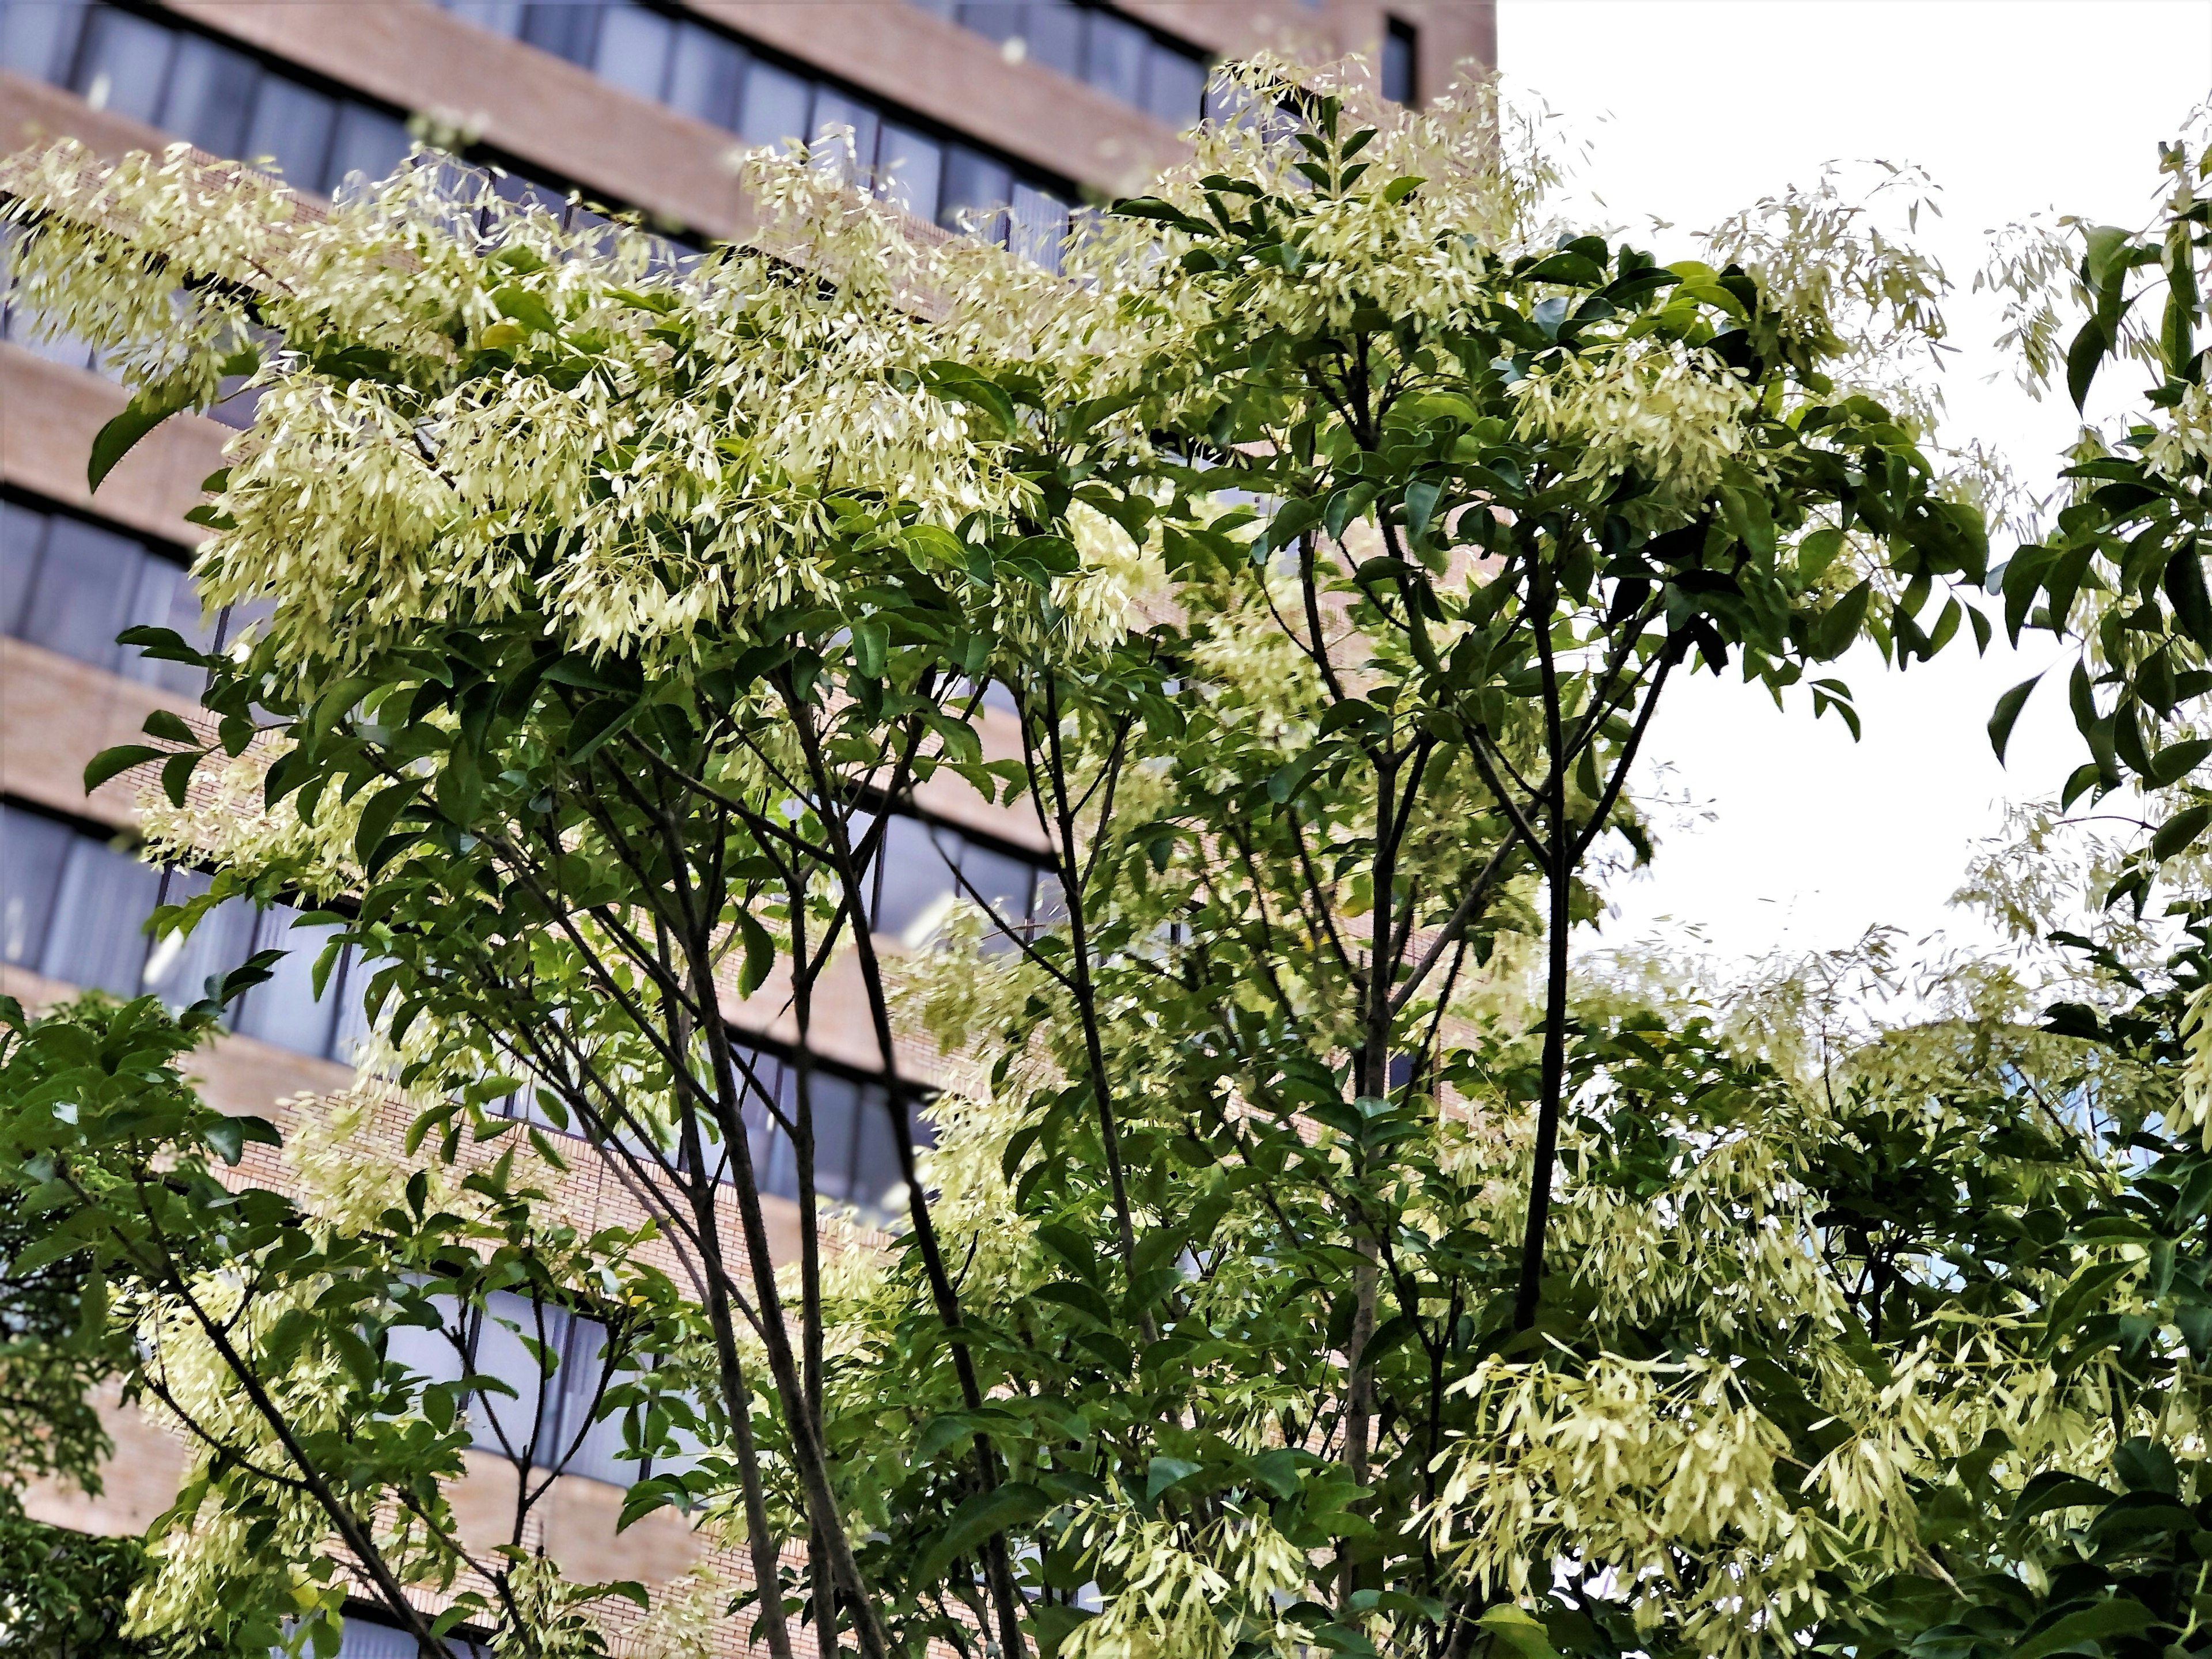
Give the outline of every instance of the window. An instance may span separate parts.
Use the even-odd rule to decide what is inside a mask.
[[[810,1066],[816,1191],[826,1201],[848,1204],[871,1222],[886,1224],[904,1209],[904,1199],[890,1091],[884,1083],[817,1060]],[[796,1121],[798,1069],[787,1055],[757,1047],[741,1047],[738,1052],[748,1075],[748,1102],[743,1111],[756,1180],[762,1192],[795,1200],[800,1194],[796,1151],[769,1106],[787,1121]],[[726,1157],[718,1146],[708,1151],[717,1179],[729,1179]],[[930,1144],[927,1125],[915,1121],[918,1146]]]
[[[338,1659],[418,1659],[420,1650],[415,1638],[402,1629],[377,1621],[349,1616],[343,1618]],[[453,1659],[490,1659],[490,1650],[480,1644],[448,1636],[443,1644]],[[279,1659],[283,1649],[272,1650],[271,1659]]]
[[[1012,61],[1036,63],[1091,85],[1181,130],[1201,119],[1210,70],[1206,54],[1099,5],[1077,3],[1073,0],[915,0],[918,4],[999,44]]]
[[[1407,106],[1417,103],[1419,72],[1418,32],[1414,25],[1393,16],[1386,20],[1386,30],[1382,46],[1380,70],[1380,89],[1385,97]]]
[[[971,215],[977,233],[1057,269],[1072,192],[1064,184],[1017,169],[905,119],[867,97],[757,53],[735,38],[700,21],[631,0],[544,0],[489,5],[479,0],[439,0],[456,17],[562,56],[623,89],[708,120],[760,147],[818,142],[829,129],[849,128],[851,149],[825,155],[824,166],[872,180],[878,192],[919,218],[957,230]],[[1160,70],[1158,44],[1138,26],[1062,3],[1055,5],[998,4],[996,9],[1039,31],[1032,52],[1079,76],[1094,59],[1109,84],[1130,86],[1134,101],[1164,99],[1194,119],[1206,76],[1202,60],[1183,58]],[[1003,212],[1023,191],[1029,210],[1010,224]]]
[[[282,903],[258,910],[240,899],[228,900],[205,915],[188,939],[148,939],[144,924],[155,909],[207,891],[208,878],[192,871],[162,871],[112,841],[19,805],[0,805],[0,959],[66,983],[128,997],[154,992],[177,1006],[199,998],[208,978],[229,972],[257,950],[285,950],[271,980],[250,988],[230,1010],[235,1030],[310,1057],[349,1061],[369,1028],[363,998],[380,964],[348,946],[332,968],[320,999],[313,994],[313,969],[336,929],[326,923],[300,928],[301,911]]]
[[[198,696],[203,672],[185,663],[148,661],[133,648],[117,644],[117,635],[128,627],[147,625],[169,628],[204,649],[215,641],[180,556],[159,544],[19,501],[0,501],[0,632],[179,696]]]
[[[1057,879],[1031,857],[993,847],[942,823],[898,812],[885,827],[880,854],[868,875],[868,902],[872,930],[897,938],[910,948],[920,946],[937,930],[957,901],[984,902],[991,914],[1012,927],[1026,931],[1057,919],[1061,911]],[[854,815],[854,833],[865,834],[873,819],[866,813]]]
[[[47,360],[101,374],[119,384],[119,376],[111,372],[94,350],[82,340],[66,334],[53,336],[36,325],[39,313],[30,308],[8,302],[9,248],[21,227],[0,227],[0,339],[9,340]],[[219,383],[218,401],[204,412],[212,418],[240,429],[250,426],[262,392],[258,389],[243,396],[246,376],[227,376]],[[343,145],[349,140],[343,117],[338,142]],[[275,337],[266,331],[258,332],[264,343]],[[187,298],[179,289],[180,301]]]
[[[286,179],[300,188],[328,195],[352,172],[380,178],[407,155],[410,142],[400,116],[362,100],[323,90],[217,38],[100,0],[0,0],[0,67],[66,87],[93,105],[164,129],[219,155],[270,159]]]
[[[597,1320],[514,1292],[497,1291],[486,1297],[483,1310],[462,1315],[451,1297],[432,1296],[445,1322],[437,1331],[408,1324],[387,1328],[385,1355],[427,1382],[457,1382],[465,1374],[495,1378],[513,1390],[512,1395],[489,1391],[474,1394],[466,1408],[472,1446],[497,1455],[526,1457],[538,1468],[626,1486],[653,1474],[681,1472],[695,1466],[702,1443],[689,1431],[676,1431],[677,1453],[659,1458],[633,1455],[623,1413],[599,1416],[605,1389],[638,1375],[633,1370],[608,1374],[607,1328]]]

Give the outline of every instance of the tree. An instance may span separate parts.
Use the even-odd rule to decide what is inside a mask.
[[[139,1650],[118,1637],[125,1599],[140,1576],[142,1551],[136,1540],[82,1537],[40,1522],[23,1511],[27,1486],[40,1477],[57,1477],[91,1492],[99,1492],[100,1463],[112,1449],[92,1398],[95,1391],[128,1371],[131,1355],[125,1332],[109,1320],[106,1289],[82,1256],[40,1249],[46,1213],[58,1194],[35,1182],[0,1191],[0,1646],[49,1659]]]
[[[465,1620],[534,1653],[589,1650],[593,1587],[458,1536],[444,1498],[492,1382],[423,1356],[492,1319],[552,1370],[548,1321],[589,1316],[606,1334],[589,1395],[647,1456],[699,1434],[708,1454],[632,1486],[628,1513],[680,1504],[726,1523],[751,1553],[750,1629],[785,1656],[797,1620],[872,1659],[929,1644],[1078,1654],[1741,1647],[1905,1546],[1876,1494],[1726,1485],[1821,1402],[1868,1417],[1838,1358],[1890,1334],[1889,1291],[1843,1297],[1796,1243],[1824,1235],[1802,1155],[1856,1134],[1697,1017],[1574,1008],[1566,945],[1608,829],[1642,848],[1626,784],[1669,677],[1691,658],[1783,691],[1864,636],[1901,665],[1982,619],[1945,588],[1982,577],[1980,521],[1864,380],[1875,358],[1936,332],[1937,278],[1828,197],[1767,204],[1676,264],[1543,217],[1542,180],[1480,88],[1426,112],[1359,114],[1342,88],[1260,65],[1185,167],[1078,244],[1065,281],[975,244],[921,251],[818,170],[756,158],[766,246],[672,267],[641,234],[576,235],[422,166],[318,221],[265,180],[205,174],[182,151],[94,170],[67,148],[14,164],[24,303],[103,349],[137,390],[93,464],[251,369],[262,404],[202,511],[208,601],[271,606],[265,628],[219,657],[149,630],[136,643],[207,670],[206,729],[161,714],[87,780],[159,764],[156,846],[213,872],[210,892],[151,924],[185,929],[227,897],[301,901],[371,959],[383,1038],[351,1113],[398,1087],[416,1108],[411,1163],[325,1182],[331,1130],[308,1127],[295,1191],[216,1176],[252,1123],[207,1119],[173,1067],[243,980],[173,1022],[149,1001],[18,1024],[8,1167],[81,1171],[52,1237],[130,1285],[119,1316],[172,1339],[140,1370],[202,1456],[137,1605],[144,1629],[331,1632],[346,1593],[373,1595],[431,1652]],[[867,884],[893,812],[940,775],[1036,812],[1065,913],[1034,927],[975,903],[939,952],[891,957],[871,935]],[[864,987],[908,1200],[890,1245],[823,1249],[809,1043],[825,973],[848,958]],[[652,1225],[578,1239],[543,1195],[567,1153],[495,1103],[520,1091],[617,1172]],[[1572,1434],[1627,1415],[1644,1450],[1587,1523],[1514,1507],[1581,1480]],[[746,1115],[767,1109],[798,1152],[801,1259],[775,1269]],[[789,1101],[763,1090],[726,1010],[788,1007],[801,1040]],[[898,1029],[912,1018],[956,1056],[925,1170]],[[544,1484],[544,1397],[491,1413],[518,1474],[515,1531]],[[64,1125],[39,1103],[50,1065],[116,1080],[117,1117]],[[162,1127],[145,1128],[107,1052],[117,1023],[152,1042]],[[1019,755],[988,754],[978,711],[993,682],[1018,708]],[[1759,1310],[1771,1388],[1737,1382],[1738,1301]],[[1711,1218],[1680,1267],[1657,1238],[1671,1212]],[[1732,1291],[1747,1217],[1776,1240]],[[1861,1217],[1839,1250],[1908,1252]],[[1741,1134],[1741,1156],[1699,1162],[1682,1149]],[[1512,972],[1540,939],[1529,1005]]]

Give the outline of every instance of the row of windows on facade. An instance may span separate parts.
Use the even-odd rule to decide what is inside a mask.
[[[182,559],[171,550],[105,526],[15,501],[0,501],[0,632],[179,696],[197,697],[203,683],[202,671],[185,664],[150,660],[115,640],[128,627],[149,626],[172,629],[203,650],[215,642]]]
[[[854,160],[915,215],[957,228],[963,213],[990,221],[986,233],[1043,262],[1055,263],[1070,222],[1062,193],[975,148],[930,137],[846,93],[752,55],[732,38],[632,5],[526,6],[445,0],[456,13],[583,61],[615,83],[712,120],[752,143],[777,144],[827,127],[850,127]],[[398,117],[368,101],[324,91],[218,40],[169,21],[94,0],[0,0],[0,67],[75,90],[92,105],[167,131],[213,154],[268,161],[296,186],[334,195],[349,176],[384,177],[408,154],[410,138]],[[560,193],[519,180],[507,192],[562,211]],[[532,22],[539,11],[554,16],[553,26]],[[601,10],[623,14],[601,26]]]
[[[228,901],[211,910],[187,938],[149,938],[144,923],[158,907],[182,903],[209,890],[208,878],[197,872],[159,869],[112,842],[20,807],[0,805],[0,959],[65,983],[126,998],[153,992],[177,1006],[199,998],[208,978],[228,972],[257,950],[285,950],[271,979],[250,989],[231,1011],[230,1024],[240,1032],[313,1057],[349,1060],[370,1029],[362,1002],[374,969],[348,947],[318,997],[312,970],[334,929],[327,925],[297,927],[301,912],[280,903],[258,910],[242,900]]]
[[[271,160],[287,179],[303,189],[330,195],[350,173],[382,178],[408,154],[410,142],[404,121],[368,101],[331,94],[206,35],[94,0],[0,0],[0,67],[67,88],[93,106],[162,129],[219,156]]]
[[[337,1659],[420,1659],[421,1650],[414,1637],[401,1628],[379,1621],[349,1616],[342,1620],[342,1633]],[[446,1652],[454,1659],[490,1659],[490,1650],[480,1644],[450,1637],[444,1643]],[[282,1646],[271,1649],[270,1659],[289,1659]]]
[[[849,129],[850,153],[834,142],[824,151],[833,166],[852,165],[883,194],[916,217],[957,230],[969,226],[1054,269],[1071,222],[1064,189],[972,146],[934,134],[854,93],[753,52],[735,39],[699,22],[671,16],[632,0],[588,0],[584,3],[522,3],[520,0],[439,0],[458,17],[574,62],[621,88],[708,121],[755,145],[775,146]]]
[[[894,1225],[905,1209],[906,1193],[896,1141],[903,1124],[919,1149],[935,1144],[933,1127],[912,1114],[912,1091],[825,1066],[817,1060],[810,1067],[806,1091],[811,1110],[815,1194],[821,1202],[849,1206],[863,1220],[876,1225]],[[796,1202],[802,1194],[796,1147],[781,1125],[798,1121],[799,1079],[793,1056],[746,1043],[733,1045],[745,1095],[741,1112],[757,1188],[762,1192]],[[559,1127],[526,1086],[508,1100],[506,1111],[527,1121]],[[734,1178],[728,1151],[715,1141],[702,1149],[708,1174],[718,1182],[731,1183]],[[633,1130],[617,1130],[615,1138],[639,1153],[647,1152],[644,1138]],[[660,1154],[678,1162],[682,1154],[671,1149]]]
[[[251,988],[231,1012],[232,1029],[296,1053],[349,1063],[371,1028],[363,1004],[378,965],[349,945],[341,954],[319,997],[313,970],[335,929],[329,924],[301,925],[301,912],[281,903],[258,909],[236,898],[211,909],[187,938],[149,939],[144,923],[158,906],[181,903],[209,890],[207,878],[193,871],[160,871],[108,841],[21,807],[0,806],[0,959],[54,980],[126,997],[151,992],[178,1006],[198,997],[208,978],[227,973],[258,949],[286,951],[270,981]],[[1017,927],[1048,920],[1049,877],[938,826],[897,817],[872,881],[878,931],[890,932],[948,908],[956,866],[981,891],[994,893],[994,909]],[[815,1191],[824,1201],[848,1204],[873,1223],[894,1220],[904,1204],[892,1097],[883,1083],[817,1065],[809,1083],[816,1151]],[[797,1070],[788,1058],[767,1049],[744,1048],[750,1095],[743,1113],[760,1190],[794,1200],[801,1192],[796,1151],[778,1121],[792,1121],[797,1110]],[[550,1124],[527,1089],[508,1103],[510,1114]],[[726,1152],[709,1150],[717,1179],[729,1179]]]
[[[1137,24],[1101,7],[1073,3],[1072,0],[915,0],[917,4],[1000,44],[1010,58],[1042,64],[1087,83],[1182,131],[1202,118],[1209,70],[1202,53],[1164,40]]]
[[[408,157],[412,142],[403,121],[367,101],[325,93],[222,42],[169,22],[91,0],[0,0],[0,66],[74,89],[93,105],[156,125],[214,155],[269,161],[291,184],[326,195],[338,195],[349,179],[383,179]],[[546,210],[568,228],[608,221],[568,200],[566,193],[515,173],[494,175],[498,194]],[[0,334],[73,366],[100,369],[95,355],[71,340],[40,342],[12,307],[0,321]],[[485,171],[446,161],[440,165],[456,198],[474,198]],[[235,398],[209,411],[234,426],[250,424],[251,401]],[[673,258],[698,251],[674,239],[665,239]]]
[[[513,1396],[487,1390],[471,1395],[465,1419],[475,1447],[538,1468],[627,1486],[644,1478],[689,1472],[698,1462],[701,1443],[686,1428],[673,1427],[674,1454],[658,1457],[640,1455],[624,1411],[599,1414],[604,1392],[627,1374],[609,1370],[605,1327],[600,1322],[510,1291],[489,1295],[483,1310],[462,1313],[449,1297],[432,1297],[444,1322],[438,1330],[404,1325],[388,1328],[386,1356],[428,1383],[454,1383],[466,1375],[495,1378],[513,1390]],[[538,1343],[554,1363],[550,1377],[532,1345]]]

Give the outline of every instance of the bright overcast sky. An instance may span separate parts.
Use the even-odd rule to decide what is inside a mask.
[[[1697,230],[1840,159],[1918,163],[1941,185],[1944,218],[1923,223],[1926,243],[1965,289],[1989,229],[2049,208],[2129,226],[2145,220],[2157,195],[2156,147],[2212,89],[2212,3],[2202,0],[1499,0],[1499,59],[1510,83],[1544,98],[1595,150],[1581,176],[1624,227],[1656,216]],[[1899,678],[1870,661],[1849,665],[1866,732],[1856,746],[1832,716],[1814,724],[1802,703],[1778,714],[1760,690],[1706,677],[1671,688],[1653,732],[1665,788],[1711,809],[1667,836],[1653,870],[1617,890],[1612,942],[1696,929],[1719,958],[1844,945],[1877,921],[1921,933],[1938,926],[1972,844],[1999,827],[2005,801],[2053,794],[2080,756],[2056,684],[2039,691],[2001,770],[1984,729],[1996,697],[2053,658],[2049,644],[1975,661],[1964,635],[1942,659]],[[1992,442],[2027,479],[2047,481],[2072,430],[2064,398],[2037,405],[2002,380],[1990,321],[1961,295],[1950,312],[1960,353],[1948,392],[1955,430]],[[1689,252],[1663,233],[1640,237],[1665,259]]]

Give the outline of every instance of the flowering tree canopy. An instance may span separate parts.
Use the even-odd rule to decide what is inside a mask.
[[[301,1115],[282,1193],[216,1170],[271,1126],[207,1114],[175,1068],[263,959],[176,1021],[146,1003],[14,1020],[0,1067],[7,1168],[55,1218],[46,1253],[89,1261],[101,1319],[140,1334],[134,1381],[198,1460],[133,1603],[138,1627],[204,1651],[325,1640],[348,1595],[373,1596],[431,1653],[465,1621],[520,1654],[594,1651],[593,1605],[646,1590],[571,1582],[520,1540],[563,1451],[526,1413],[491,1413],[518,1480],[507,1542],[465,1537],[449,1496],[483,1422],[483,1380],[418,1356],[488,1310],[542,1358],[550,1314],[599,1321],[594,1410],[647,1465],[624,1515],[676,1505],[748,1554],[750,1583],[651,1609],[672,1651],[735,1617],[768,1649],[1068,1656],[1724,1652],[1800,1645],[1901,1577],[1942,1580],[1922,1505],[1988,1501],[1940,1460],[2004,1438],[1974,1478],[2007,1491],[2102,1455],[2112,1364],[2096,1349],[2054,1380],[2031,1316],[2075,1258],[1990,1241],[1988,1218],[2087,1212],[2117,1177],[2062,1117],[2024,1126],[1991,1066],[2080,1068],[2081,1047],[2028,1035],[1807,1073],[1679,1006],[1575,1002],[1566,949],[1604,860],[1650,850],[1626,785],[1670,676],[1702,665],[1855,718],[1827,664],[1864,639],[1901,666],[1986,623],[1956,592],[1984,575],[1981,517],[1878,386],[1939,325],[1940,277],[1827,194],[1763,204],[1674,261],[1553,215],[1546,173],[1480,88],[1410,113],[1261,64],[1186,165],[1086,229],[1055,276],[975,241],[928,247],[803,160],[753,159],[760,244],[683,260],[629,228],[570,233],[427,160],[319,216],[283,188],[175,153],[96,167],[67,148],[9,164],[16,302],[100,347],[135,391],[94,464],[245,374],[260,401],[203,507],[202,592],[266,618],[220,654],[147,630],[137,645],[207,670],[203,726],[161,714],[87,781],[145,766],[154,848],[213,877],[164,932],[234,896],[301,903],[370,962],[380,1035],[354,1096]],[[924,949],[877,937],[869,887],[896,812],[949,782],[1033,816],[1057,900],[1015,917],[981,887]],[[817,1177],[812,1036],[830,974],[860,988],[903,1190],[888,1240],[843,1226]],[[546,1197],[568,1150],[530,1121],[574,1128],[640,1205],[643,1223],[581,1237]],[[796,1153],[800,1243],[778,1265],[747,1110],[763,1101]],[[764,1086],[739,1024],[795,1030],[792,1087]],[[394,1093],[415,1115],[404,1158],[349,1144]],[[1889,1191],[1972,1179],[1972,1202],[1902,1217]],[[1961,1237],[1956,1284],[1905,1269]],[[939,1044],[927,1105],[906,1032]]]

